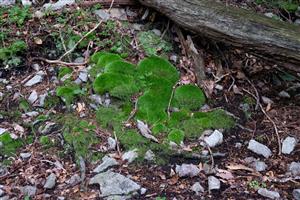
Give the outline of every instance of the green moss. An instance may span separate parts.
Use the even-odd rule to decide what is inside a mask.
[[[143,60],[138,64],[138,70],[139,76],[143,77],[150,82],[152,77],[157,77],[161,79],[164,79],[168,81],[173,85],[179,80],[179,74],[175,67],[169,62],[167,60],[154,56],[150,57]]]
[[[119,127],[122,125],[122,121],[125,121],[126,119],[126,115],[119,109],[115,107],[99,107],[96,113],[96,118],[97,122],[104,128],[109,129],[115,130],[113,129],[118,129],[117,126]]]
[[[98,63],[97,61],[97,66],[103,67],[103,68],[110,63],[111,63],[118,60],[122,60],[122,59],[118,54],[108,53],[104,53],[103,55],[99,56]]]
[[[182,109],[195,110],[200,108],[205,102],[205,96],[203,92],[197,86],[191,85],[185,85],[177,87],[174,93],[173,101],[172,105],[178,108]]]
[[[168,135],[168,140],[174,142],[179,145],[180,145],[181,142],[183,142],[184,138],[185,135],[183,131],[178,129],[173,129]]]
[[[183,110],[176,112],[172,112],[170,116],[170,119],[168,121],[168,127],[172,128],[173,127],[179,127],[181,123],[182,122],[188,119],[190,119],[190,114],[189,112],[185,110]]]
[[[121,60],[117,60],[117,61],[112,62],[105,66],[105,68],[104,72],[107,73],[113,73],[124,74],[134,76],[136,73],[136,69],[135,65],[132,64]]]
[[[40,144],[45,148],[48,148],[54,145],[55,143],[55,142],[51,140],[49,136],[41,136],[39,140]]]
[[[68,67],[61,67],[59,70],[58,74],[58,78],[60,79],[65,76],[65,75],[70,74],[72,73],[72,69]]]
[[[23,142],[19,139],[15,139],[11,138],[10,134],[7,132],[6,132],[1,135],[0,136],[0,141],[2,144],[2,146],[0,148],[0,155],[5,156],[12,156],[16,153],[17,149],[23,146]]]
[[[155,135],[156,135],[160,133],[164,133],[168,131],[167,125],[166,127],[163,123],[158,123],[154,125],[152,129],[152,133]]]
[[[105,73],[97,77],[93,84],[93,87],[96,93],[102,94],[106,92],[110,92],[111,95],[118,98],[128,98],[139,90],[137,86],[133,77],[128,75],[112,73]]]
[[[62,98],[63,100],[66,104],[68,106],[72,103],[75,98],[80,95],[84,93],[83,92],[79,86],[74,84],[71,84],[63,86],[57,88],[56,91],[56,95]]]
[[[204,127],[203,129],[201,119],[198,119],[192,118],[187,120],[186,120],[183,122],[181,122],[186,138],[192,139],[196,139],[197,138],[201,135],[204,130]]]

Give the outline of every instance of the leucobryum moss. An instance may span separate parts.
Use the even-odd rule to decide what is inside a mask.
[[[93,83],[94,91],[100,94],[108,93],[122,103],[108,107],[100,107],[96,113],[97,121],[102,127],[114,132],[117,136],[122,146],[126,149],[138,149],[141,156],[149,149],[153,151],[159,157],[164,157],[171,154],[169,146],[170,141],[180,144],[186,141],[192,140],[200,136],[205,129],[217,129],[222,128],[227,129],[233,127],[235,123],[233,119],[229,116],[221,109],[203,113],[198,111],[205,102],[205,96],[201,89],[194,85],[186,85],[180,86],[175,89],[173,95],[173,88],[179,80],[179,73],[171,63],[164,59],[154,56],[144,59],[136,66],[121,59],[118,55],[100,52],[94,55],[91,60],[97,67],[101,66],[101,70]],[[124,127],[124,123],[128,118],[135,106],[131,101],[132,97],[137,97],[137,109],[133,119],[138,119],[147,123],[151,128],[152,132],[158,139],[160,143],[156,143],[144,137],[134,128],[129,129]],[[167,110],[170,105],[179,109],[177,112],[171,112],[169,117]]]

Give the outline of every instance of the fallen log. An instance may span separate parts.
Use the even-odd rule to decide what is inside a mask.
[[[112,1],[113,0],[93,0],[89,1],[83,1],[77,4],[81,7],[90,7],[94,5],[99,4],[104,7],[109,7],[111,5]],[[134,0],[114,0],[114,2],[113,6],[132,6],[137,4],[138,3]]]
[[[263,15],[239,8],[232,7],[212,0],[139,0],[142,4],[155,9],[171,19],[180,26],[187,29],[204,36],[242,49],[253,54],[272,61],[275,63],[294,71],[300,72],[300,27],[295,25],[269,18]]]

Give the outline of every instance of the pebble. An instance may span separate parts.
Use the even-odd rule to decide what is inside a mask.
[[[84,63],[85,59],[84,57],[77,57],[74,61],[74,63]],[[85,69],[81,70],[84,71],[88,71]]]
[[[224,90],[223,89],[223,86],[218,84],[215,85],[215,89],[216,89],[220,91]]]
[[[30,111],[32,112],[27,112],[26,111],[25,116],[31,117],[35,117],[39,115],[40,114],[36,111]]]
[[[16,2],[16,0],[0,0],[0,6],[5,6],[14,5]]]
[[[242,143],[238,142],[236,143],[235,144],[235,148],[241,149],[240,148],[242,147]]]
[[[153,29],[152,31],[155,35],[160,36],[162,35],[160,34],[162,34],[160,30],[156,29]]]
[[[104,171],[113,166],[119,165],[119,163],[113,158],[106,156],[105,155],[102,159],[102,163],[96,167],[93,171],[95,173],[99,173]]]
[[[108,150],[115,150],[117,145],[117,143],[115,139],[111,137],[110,136],[107,140],[108,144]]]
[[[300,162],[292,162],[288,167],[288,172],[291,172],[293,176],[296,176],[300,175]]]
[[[220,131],[216,130],[209,136],[204,138],[204,140],[207,144],[210,147],[214,147],[222,143],[223,141],[223,135]]]
[[[221,186],[220,180],[213,176],[209,176],[208,179],[208,187],[209,191],[214,190],[219,190]]]
[[[199,195],[199,194],[204,192],[204,189],[199,182],[196,182],[196,184],[195,182],[191,188],[191,190],[195,192],[197,194],[195,195]]]
[[[3,99],[4,95],[4,93],[0,92],[0,101]]]
[[[102,99],[100,95],[94,94],[89,97],[96,105],[102,105]]]
[[[7,129],[1,128],[0,126],[0,135],[1,135],[6,132],[7,132]]]
[[[255,169],[256,171],[261,172],[266,170],[267,166],[265,163],[266,162],[261,161],[257,161],[256,159],[252,165]]]
[[[53,173],[52,173],[47,177],[46,182],[44,185],[45,190],[46,189],[50,189],[54,188],[56,181],[56,175]]]
[[[269,13],[264,13],[264,15],[270,18],[276,17],[276,15],[271,12],[267,12]]]
[[[146,194],[147,190],[146,188],[141,188],[140,191],[141,196],[142,195]]]
[[[98,9],[100,10],[96,10],[95,9],[94,14],[104,21],[106,21],[110,18],[110,14],[108,13],[103,9]]]
[[[200,173],[200,169],[195,165],[191,164],[183,164],[181,165],[176,165],[175,172],[176,170],[176,172],[179,176],[180,177],[192,177],[196,176]]]
[[[170,61],[175,62],[173,63],[177,63],[178,59],[178,56],[174,54],[170,56]]]
[[[260,97],[262,98],[262,102],[265,104],[273,104],[274,102],[269,98],[264,96]]]
[[[67,180],[66,183],[70,185],[72,187],[76,185],[81,182],[81,177],[77,174],[74,175]]]
[[[101,196],[105,197],[113,195],[129,195],[141,189],[141,186],[135,182],[121,174],[110,171],[108,171],[96,175],[92,178],[90,180],[89,184],[99,184],[100,186]],[[121,197],[117,199],[122,199]]]
[[[300,200],[300,189],[294,189],[292,194],[293,194],[294,199],[296,200]]]
[[[294,149],[297,143],[297,140],[295,138],[291,137],[290,138],[289,136],[285,138],[282,143],[282,153],[285,154],[290,154]]]
[[[31,153],[20,153],[20,157],[24,160],[29,159],[31,157]]]
[[[33,3],[29,0],[21,0],[23,6],[31,6],[32,4]]]
[[[34,13],[34,17],[40,19],[45,15],[42,11],[38,10]]]
[[[47,3],[43,5],[45,6],[42,6],[46,9],[44,10],[54,10],[52,11],[58,10],[66,6],[67,5],[71,5],[75,3],[75,0],[60,0],[55,3]]]
[[[79,73],[79,79],[83,82],[87,82],[88,78],[88,74],[87,70],[81,70]]]
[[[258,191],[258,195],[259,194],[262,196],[272,199],[278,199],[280,198],[280,194],[279,193],[275,191],[271,191],[264,188],[260,188]]]
[[[28,185],[28,186],[21,187],[20,190],[23,195],[26,196],[32,197],[35,196],[35,195],[37,191],[37,190],[36,186],[32,186]]]
[[[155,153],[154,155],[153,151],[149,150],[145,153],[144,159],[148,160],[149,161],[153,161],[155,158]]]
[[[40,71],[36,73],[36,75],[26,82],[25,85],[26,87],[30,87],[39,83],[43,81],[44,72],[42,71]]]
[[[43,107],[45,103],[45,100],[48,95],[47,93],[43,93],[45,94],[41,94],[39,97],[39,106]]]
[[[289,93],[285,91],[280,91],[282,92],[278,93],[278,96],[284,98],[290,98],[291,97]]]
[[[252,139],[249,143],[247,148],[253,152],[259,155],[261,155],[265,157],[265,158],[269,158],[272,154],[270,149],[266,146]]]
[[[126,152],[122,155],[122,159],[123,161],[127,161],[128,163],[132,163],[138,156],[137,149],[136,149]]]
[[[37,94],[36,90],[33,90],[28,98],[28,100],[32,105],[38,98],[38,92]]]
[[[127,15],[125,9],[121,8],[112,8],[110,11],[110,16],[113,18],[115,18],[119,20],[126,21],[127,19]]]

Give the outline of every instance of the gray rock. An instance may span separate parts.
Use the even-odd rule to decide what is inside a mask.
[[[37,72],[35,76],[34,76],[29,80],[25,83],[26,88],[27,87],[30,87],[39,83],[43,81],[43,79],[44,73],[42,71],[38,71],[40,72]]]
[[[28,98],[28,100],[32,105],[38,98],[38,92],[37,94],[36,90],[33,90]]]
[[[175,172],[176,170],[176,172],[179,176],[180,177],[192,177],[196,176],[200,173],[200,169],[195,165],[191,164],[183,164],[181,165],[176,165]]]
[[[223,89],[223,86],[218,84],[215,85],[215,89],[216,89],[220,91],[224,90]]]
[[[289,137],[286,137],[282,143],[282,153],[285,154],[290,154],[294,149],[297,143],[297,140],[295,138],[291,137],[287,136]]]
[[[270,98],[263,96],[261,97],[264,104],[273,104],[274,103]]]
[[[117,143],[115,139],[111,137],[110,136],[107,140],[108,144],[108,150],[115,150],[117,145]]]
[[[67,180],[66,183],[70,185],[72,187],[76,185],[81,182],[81,177],[77,174],[74,175]]]
[[[155,154],[152,152],[154,151],[148,150],[145,154],[144,158],[149,161],[153,161],[155,158]]]
[[[297,19],[293,22],[297,25],[300,25],[300,19]]]
[[[94,13],[96,15],[101,19],[104,21],[106,21],[110,18],[110,14],[108,13],[103,9],[98,9],[100,10],[95,10]]]
[[[289,93],[285,91],[280,91],[282,92],[278,93],[278,96],[284,98],[290,98],[291,97]]]
[[[11,199],[10,199],[8,195],[5,196],[1,197],[0,196],[0,200],[10,200],[8,199],[13,200]]]
[[[133,162],[138,156],[137,149],[136,149],[126,152],[122,155],[122,159],[123,161],[127,161],[129,163]]]
[[[84,63],[85,59],[84,57],[77,57],[74,61],[74,63]],[[83,70],[86,71],[86,69]]]
[[[0,101],[3,99],[4,95],[4,93],[0,92]]]
[[[266,197],[270,199],[278,199],[280,198],[280,194],[277,192],[268,190],[264,188],[260,188],[258,191],[258,195],[259,194],[262,196]]]
[[[94,94],[90,96],[90,99],[97,105],[102,105],[102,99],[100,95],[99,95]]]
[[[27,112],[23,115],[26,117],[26,116],[31,117],[35,117],[39,115],[40,114],[36,111],[30,111],[32,112]],[[22,115],[22,117],[23,117],[23,116]]]
[[[255,170],[259,172],[264,171],[266,170],[267,166],[265,163],[266,162],[261,161],[257,161],[256,159],[252,165],[255,169]]]
[[[54,188],[56,181],[56,175],[53,173],[52,173],[47,177],[46,182],[44,185],[45,190],[46,189],[50,189]]]
[[[1,197],[5,194],[4,190],[0,189],[0,197]]]
[[[292,194],[293,194],[294,199],[296,200],[300,200],[300,189],[294,189]]]
[[[38,10],[34,13],[34,17],[40,19],[45,15],[42,11]]]
[[[106,156],[105,155],[102,159],[102,163],[96,167],[93,171],[95,173],[99,173],[104,171],[113,166],[119,165],[119,163],[113,158]]]
[[[214,190],[219,190],[221,186],[220,180],[213,176],[209,176],[208,179],[208,187],[209,191]]]
[[[204,192],[204,189],[199,182],[196,182],[196,184],[195,182],[191,188],[191,190],[195,192],[197,194],[195,195],[199,195],[199,194]]]
[[[23,6],[31,6],[32,4],[33,3],[29,0],[21,0]]]
[[[87,82],[88,78],[88,74],[87,70],[81,70],[79,74],[79,79],[83,82]]]
[[[45,103],[45,100],[48,95],[46,92],[45,94],[41,94],[39,97],[39,106],[43,107]]]
[[[0,135],[1,135],[6,132],[7,132],[7,129],[1,128],[0,126]]]
[[[52,132],[57,129],[57,124],[53,122],[46,122],[46,125],[44,126],[39,127],[39,132],[44,135],[50,134]]]
[[[119,8],[112,8],[110,11],[110,16],[113,18],[120,20],[126,21],[127,19],[127,15],[125,9]]]
[[[272,18],[278,16],[274,14],[271,12],[267,12],[269,13],[264,13],[264,15],[270,18]]]
[[[25,160],[30,158],[31,157],[31,153],[20,153],[20,157]]]
[[[16,0],[0,0],[0,6],[5,6],[14,5],[16,2]]]
[[[288,172],[291,172],[293,176],[296,176],[300,175],[300,162],[292,162],[288,167]]]
[[[99,174],[95,176],[90,180],[89,184],[99,184],[100,186],[101,193],[102,197],[105,197],[115,195],[128,195],[141,189],[141,186],[130,179],[118,173],[108,171]]]
[[[242,147],[242,143],[238,142],[236,143],[235,144],[235,148],[241,149],[240,148]]]
[[[56,198],[58,199],[56,200],[65,200],[66,198],[62,196],[60,196]]]
[[[209,136],[204,138],[204,140],[208,145],[210,147],[214,147],[222,143],[223,141],[223,135],[220,131],[216,130]]]
[[[146,188],[141,188],[140,191],[141,196],[142,195],[146,194],[147,190]]]
[[[173,63],[177,63],[178,59],[178,56],[174,54],[170,56],[170,61],[175,62]]]
[[[137,31],[141,31],[143,26],[144,25],[140,24],[134,23],[135,24],[130,24],[132,25],[132,29],[136,30]]]
[[[160,35],[162,34],[160,30],[156,29],[153,29],[152,32],[158,36],[162,36]]]
[[[60,0],[55,3],[50,3],[44,4],[43,8],[44,7],[47,10],[54,10],[52,11],[58,10],[68,5],[71,5],[75,3],[75,0]]]
[[[249,143],[247,148],[253,152],[259,155],[261,155],[265,157],[265,158],[269,158],[272,154],[271,150],[266,146],[252,139]]]
[[[28,185],[28,186],[21,187],[20,189],[21,193],[25,196],[29,196],[31,197],[35,196],[35,195],[37,191],[37,190],[36,186],[32,186]]]

